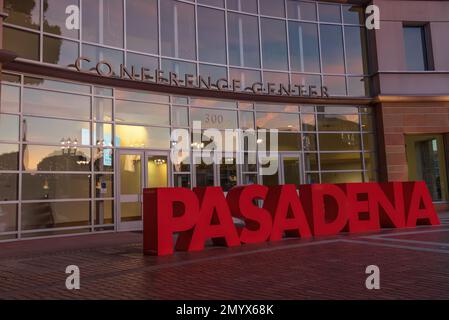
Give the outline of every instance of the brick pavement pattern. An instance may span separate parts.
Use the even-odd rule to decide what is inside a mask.
[[[401,230],[386,230],[376,234],[346,235],[309,240],[291,239],[258,245],[248,245],[237,248],[221,248],[211,247],[202,252],[194,253],[180,253],[167,257],[142,256],[142,234],[135,232],[102,234],[4,243],[0,243],[0,299],[449,299],[449,215],[443,214],[441,226]],[[81,289],[69,291],[65,286],[66,276],[65,269],[68,265],[79,265],[81,276]],[[366,266],[375,264],[380,268],[380,290],[366,290]]]

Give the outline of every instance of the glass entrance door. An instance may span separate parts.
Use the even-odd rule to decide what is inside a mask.
[[[170,185],[169,180],[169,173],[168,154],[159,152],[129,151],[124,150],[119,153],[120,172],[118,186],[119,186],[118,217],[118,230],[122,231],[135,230],[142,230],[142,203],[143,199],[142,194],[144,188],[167,187]]]
[[[435,201],[449,201],[446,165],[446,155],[444,139],[443,135],[408,135],[406,138],[406,151],[409,176],[409,181],[425,181],[434,202]]]
[[[283,184],[295,184],[297,185],[302,183],[301,166],[300,155],[296,153],[280,153],[277,159],[271,159],[278,162],[278,169],[273,175],[269,175],[261,176],[262,185],[271,186]]]

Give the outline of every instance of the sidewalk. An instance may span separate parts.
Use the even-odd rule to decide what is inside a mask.
[[[346,235],[308,240],[294,239],[258,245],[248,245],[237,248],[207,248],[204,252],[192,253],[179,253],[169,257],[142,256],[142,235],[138,233],[114,233],[16,242],[0,244],[0,299],[382,299],[449,299],[449,214],[442,214],[442,226],[400,230],[387,230],[377,234],[367,234],[354,236]],[[65,288],[65,267],[73,264],[79,266],[81,273],[81,290],[71,292]],[[365,288],[366,267],[373,264],[379,266],[381,289],[370,291]]]

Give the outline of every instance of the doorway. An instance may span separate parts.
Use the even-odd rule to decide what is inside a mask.
[[[272,161],[278,161],[278,170],[272,175],[261,175],[261,182],[263,185],[270,186],[288,184],[293,184],[298,185],[302,183],[301,166],[300,154],[296,153],[280,153],[277,159],[273,159]]]
[[[425,181],[433,200],[435,202],[448,200],[448,191],[445,150],[444,135],[406,135],[406,151],[408,167],[409,179],[411,181]]]
[[[121,231],[142,230],[143,190],[145,188],[167,187],[171,185],[170,180],[170,171],[169,156],[168,152],[133,150],[122,150],[118,153],[120,168],[117,185],[118,186],[117,223],[117,229]]]

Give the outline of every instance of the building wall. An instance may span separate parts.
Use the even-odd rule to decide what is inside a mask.
[[[377,66],[374,71],[375,93],[386,95],[444,95],[449,93],[449,50],[449,5],[449,1],[410,1],[388,0],[374,0],[373,4],[378,5],[380,9],[381,27],[376,33],[375,39],[377,50]],[[435,71],[417,72],[411,72],[406,69],[403,29],[403,23],[429,23]]]
[[[379,102],[378,107],[378,122],[381,134],[379,139],[385,145],[380,147],[381,179],[391,181],[409,181],[409,171],[406,153],[406,134],[447,134],[449,130],[449,54],[449,1],[410,1],[388,0],[374,0],[373,4],[380,6],[381,28],[375,32],[375,64],[373,70],[373,78],[374,94]],[[434,70],[416,72],[407,70],[405,52],[403,29],[404,23],[428,24],[430,32],[433,57]]]

